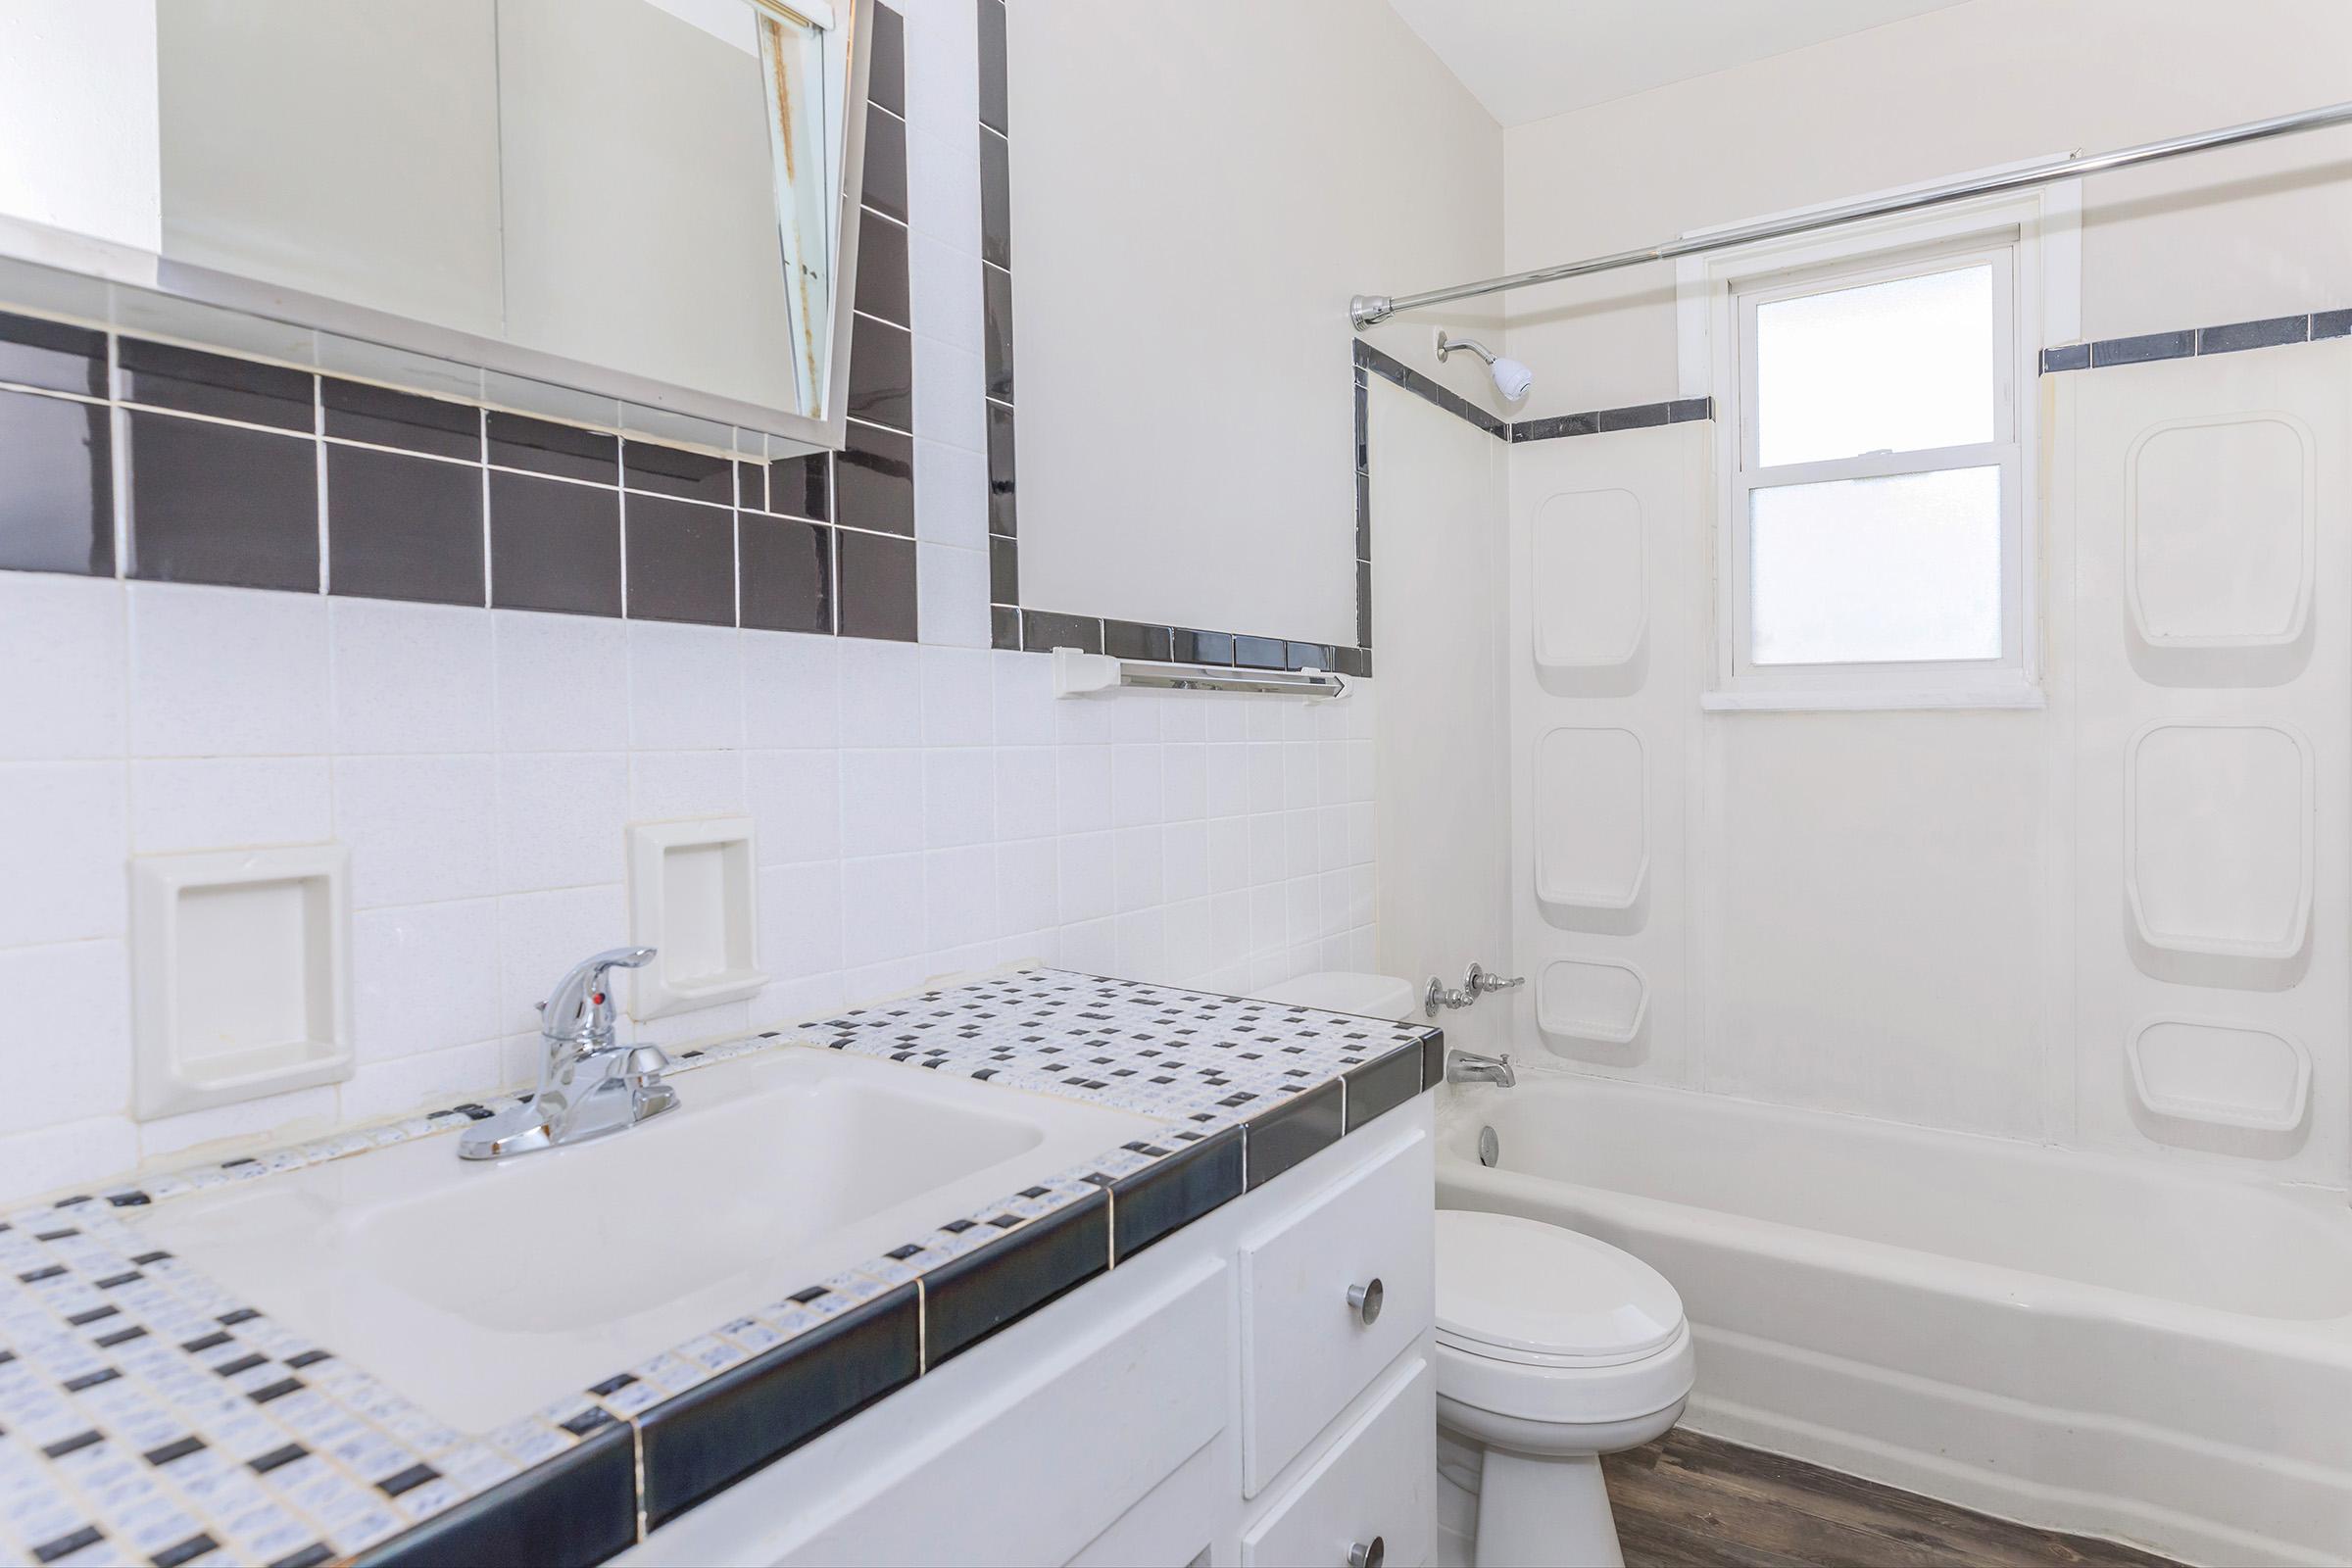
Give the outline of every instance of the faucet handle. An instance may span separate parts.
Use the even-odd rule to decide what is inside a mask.
[[[1470,965],[1465,978],[1464,989],[1472,998],[1517,988],[1525,984],[1525,976],[1505,977],[1486,970],[1481,963],[1474,961]]]
[[[566,973],[540,1007],[543,1038],[573,1044],[587,1050],[600,1049],[612,1039],[614,1012],[606,976],[612,967],[641,967],[657,956],[656,948],[637,947],[609,950],[581,961]]]
[[[659,1085],[662,1076],[673,1063],[660,1048],[650,1045],[637,1045],[626,1052],[617,1074],[631,1089],[643,1089]]]

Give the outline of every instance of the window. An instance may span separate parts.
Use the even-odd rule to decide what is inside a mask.
[[[1748,708],[2023,706],[2037,703],[2032,642],[2031,415],[2019,412],[2039,338],[2034,213],[2013,208],[1919,218],[1715,257],[1694,279],[1711,298],[1712,377],[1718,419],[1717,665],[1708,707]]]

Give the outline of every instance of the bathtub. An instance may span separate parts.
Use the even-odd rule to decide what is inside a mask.
[[[2131,1542],[2180,1558],[2214,1563],[2352,1562],[2352,1212],[2339,1196],[2272,1187],[2143,1162],[1579,1077],[1529,1073],[1515,1089],[1452,1089],[1441,1119],[1439,1204],[1534,1216],[1610,1241],[1653,1264],[1678,1286],[1695,1332],[1699,1371],[1687,1426],[2023,1522]],[[1479,1131],[1491,1125],[1499,1139],[1494,1167],[1478,1163]]]

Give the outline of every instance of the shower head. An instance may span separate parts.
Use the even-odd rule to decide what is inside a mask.
[[[1532,370],[1522,363],[1506,357],[1499,357],[1475,340],[1463,338],[1449,339],[1442,327],[1436,330],[1436,356],[1442,364],[1455,351],[1469,351],[1486,363],[1497,391],[1506,402],[1516,403],[1524,399],[1530,391],[1534,379]]]

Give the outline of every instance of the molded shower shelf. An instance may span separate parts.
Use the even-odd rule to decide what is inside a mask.
[[[1538,981],[1537,1010],[1540,1033],[1550,1046],[1581,1044],[1627,1047],[1640,1037],[1645,1024],[1650,992],[1645,976],[1634,964],[1602,959],[1558,959],[1546,964]]]
[[[1533,517],[1529,586],[1534,657],[1540,668],[1564,671],[1610,668],[1631,663],[1641,655],[1647,630],[1643,514],[1640,498],[1629,489],[1552,494],[1538,506]]]
[[[2182,1120],[2262,1131],[2286,1132],[2302,1124],[2307,1106],[2312,1071],[2311,1054],[2301,1042],[2271,1031],[2181,1017],[2159,1017],[2142,1024],[2128,1048],[2134,1092],[2150,1112]]]
[[[1649,866],[1646,755],[1638,734],[1620,727],[1560,726],[1538,738],[1533,753],[1534,890],[1539,906],[1549,922],[1575,929],[1630,930],[1640,925]]]
[[[2134,634],[2151,649],[2186,652],[2256,651],[2293,645],[2306,635],[2311,619],[2318,552],[2317,441],[2304,421],[2285,412],[2261,411],[2173,420],[2153,425],[2135,439],[2126,460],[2125,588]]]
[[[2156,952],[2278,962],[2298,956],[2308,943],[2315,879],[2315,789],[2313,756],[2305,737],[2281,725],[2157,722],[2139,731],[2126,752],[2125,884],[2138,940]]]

